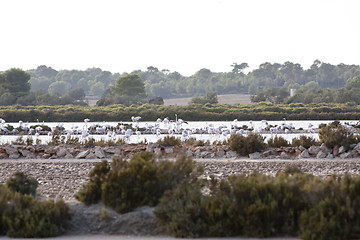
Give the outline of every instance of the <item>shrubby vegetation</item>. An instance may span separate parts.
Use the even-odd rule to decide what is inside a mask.
[[[255,152],[259,152],[265,149],[266,145],[264,141],[265,137],[261,136],[260,134],[250,133],[249,135],[245,136],[237,134],[235,134],[231,135],[229,141],[228,139],[228,143],[231,149],[235,151],[242,156],[246,156],[250,154]]]
[[[50,200],[40,201],[34,197],[37,185],[37,181],[33,178],[29,177],[22,173],[17,172],[7,181],[6,186],[0,184],[0,235],[7,235],[8,237],[25,238],[38,238],[51,237],[59,235],[63,232],[71,217],[70,208],[65,204],[63,200]]]
[[[306,148],[308,148],[312,146],[316,146],[321,144],[313,138],[303,135],[302,135],[298,138],[293,138],[292,141],[291,145],[295,147],[298,146],[302,146]]]
[[[82,122],[85,118],[89,118],[93,121],[129,121],[133,115],[140,115],[142,121],[154,121],[158,118],[162,119],[166,117],[170,119],[174,118],[175,114],[187,121],[232,121],[237,118],[239,121],[250,120],[282,120],[284,117],[289,120],[349,120],[360,119],[360,106],[356,104],[311,104],[307,105],[299,103],[286,105],[276,105],[262,102],[251,105],[237,105],[207,104],[203,105],[199,104],[194,104],[186,106],[168,106],[145,104],[139,106],[135,105],[128,106],[120,105],[112,105],[104,107],[85,107],[72,105],[62,106],[28,106],[19,108],[15,106],[0,107],[0,116],[8,122],[29,121],[50,121],[69,122],[73,121]]]
[[[27,194],[35,196],[36,192],[36,188],[38,187],[38,182],[35,178],[29,177],[22,172],[15,172],[6,182],[6,187],[10,190],[14,192],[18,192],[21,194]]]
[[[270,138],[267,143],[268,146],[271,147],[276,147],[274,148],[281,147],[286,147],[290,145],[286,139],[281,136],[275,135],[275,136]]]
[[[142,153],[134,155],[132,159],[128,161],[121,158],[112,158],[111,168],[105,160],[99,164],[89,173],[90,180],[88,184],[85,184],[75,197],[86,204],[92,204],[101,201],[107,206],[111,207],[120,213],[128,212],[140,206],[145,205],[154,206],[158,204],[160,198],[166,190],[172,189],[177,185],[184,182],[193,181],[198,177],[201,170],[195,172],[195,163],[190,159],[183,156],[173,161],[156,159],[152,153],[142,152]]]
[[[357,136],[349,129],[340,124],[340,122],[336,121],[331,123],[326,126],[322,126],[319,131],[319,136],[321,143],[325,143],[325,144],[328,148],[332,148],[336,146],[343,146],[348,149],[349,148],[351,144],[357,144],[360,140],[358,136]]]
[[[224,237],[237,236],[254,237],[299,236],[304,240],[321,239],[353,239],[358,237],[360,233],[359,225],[360,221],[359,198],[360,177],[340,176],[332,176],[328,179],[321,179],[312,175],[302,173],[299,169],[289,168],[279,172],[274,177],[256,173],[248,175],[235,175],[219,181],[214,179],[207,182],[200,180],[194,183],[184,183],[169,191],[164,194],[155,210],[155,214],[162,224],[166,226],[169,233],[176,237]],[[203,189],[210,190],[205,194]]]

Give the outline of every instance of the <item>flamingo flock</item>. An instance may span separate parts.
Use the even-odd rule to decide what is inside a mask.
[[[22,132],[28,135],[32,135],[36,137],[47,134],[51,137],[54,133],[55,129],[61,134],[70,137],[75,135],[80,136],[84,140],[93,135],[103,135],[110,139],[115,139],[122,136],[125,142],[130,142],[131,138],[136,137],[140,138],[141,135],[152,135],[158,137],[165,135],[173,135],[181,137],[182,140],[186,140],[196,134],[201,137],[205,133],[215,140],[221,136],[227,138],[234,134],[240,134],[244,135],[252,133],[267,134],[290,134],[296,131],[294,125],[284,118],[281,124],[273,126],[266,120],[256,122],[250,121],[246,124],[239,126],[239,121],[236,119],[230,122],[226,122],[218,124],[210,123],[205,122],[203,126],[197,127],[190,127],[187,122],[180,118],[175,114],[175,121],[167,117],[162,119],[160,118],[153,122],[141,122],[141,116],[132,116],[130,123],[125,123],[121,122],[115,127],[105,122],[91,123],[90,119],[84,118],[84,124],[78,123],[74,123],[69,129],[65,129],[63,123],[59,123],[56,127],[52,127],[51,130],[46,130],[45,123],[37,121],[38,124],[34,127],[27,122],[19,121],[19,127],[13,128],[6,124],[5,120],[0,118],[0,134],[14,135]],[[308,128],[302,131],[311,134],[316,132],[313,124],[309,123]],[[352,124],[343,124],[344,127],[354,132],[355,127],[360,127],[360,123],[358,123],[359,126]]]

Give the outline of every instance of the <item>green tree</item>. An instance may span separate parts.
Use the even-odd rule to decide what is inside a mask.
[[[90,89],[91,93],[96,96],[101,96],[104,92],[105,91],[104,84],[102,82],[98,82],[94,84],[93,84]]]
[[[115,85],[110,87],[111,93],[121,101],[125,101],[123,102],[117,102],[120,103],[129,105],[132,104],[137,104],[143,102],[143,101],[147,96],[145,89],[145,86],[141,79],[138,75],[134,74],[128,74],[130,75],[122,76],[120,77],[116,80]]]
[[[84,89],[80,88],[75,88],[77,89],[74,89],[68,92],[67,94],[72,98],[76,100],[80,100],[84,98],[85,96],[85,94]]]
[[[62,81],[57,81],[53,83],[51,84],[50,84],[48,92],[51,94],[59,93],[60,95],[64,95],[67,91],[66,92],[67,86],[66,82]]]
[[[8,90],[9,90],[10,93],[16,97],[24,96],[25,95],[29,94],[31,87],[31,85],[29,81],[30,79],[30,74],[29,74],[22,70],[17,68],[12,68],[12,69],[5,71],[0,78],[0,87],[2,87]]]
[[[249,67],[250,66],[246,63],[236,64],[238,63],[233,63],[231,66],[233,67],[232,71],[234,74],[238,74],[243,73],[244,69]]]
[[[289,93],[285,90],[281,88],[271,88],[267,90],[259,93],[258,92],[256,96],[251,96],[251,101],[253,102],[268,101],[275,104],[283,103],[285,100],[289,95]]]

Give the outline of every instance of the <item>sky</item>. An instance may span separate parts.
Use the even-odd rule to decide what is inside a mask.
[[[229,72],[233,63],[248,63],[251,69],[258,68],[260,64],[267,62],[282,64],[287,61],[301,64],[306,70],[316,60],[336,65],[341,63],[360,65],[360,36],[358,12],[360,8],[360,0],[30,0],[0,0],[0,72],[14,67],[26,70],[33,69],[42,64],[58,70],[67,69],[85,70],[92,67],[98,67],[104,70],[121,73],[137,70],[145,70],[149,66],[176,71],[188,77],[204,67],[214,72]]]

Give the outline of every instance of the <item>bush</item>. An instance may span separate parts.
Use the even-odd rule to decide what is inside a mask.
[[[239,154],[243,156],[245,156],[251,153],[261,151],[266,148],[265,147],[266,145],[264,141],[265,137],[263,137],[259,134],[250,133],[250,134],[246,137],[242,135],[235,134],[231,135],[231,136],[228,143],[231,149],[235,151]]]
[[[317,193],[319,197],[317,202],[313,203],[311,208],[303,212],[302,212],[300,220],[300,238],[307,240],[312,240],[316,239],[323,240],[352,239],[358,239],[360,235],[360,184],[360,180],[359,176],[351,177],[348,175],[343,176],[333,176],[323,182],[322,190]]]
[[[302,135],[298,138],[293,138],[292,141],[291,145],[295,147],[302,146],[305,148],[308,148],[312,146],[316,146],[320,145],[318,141],[311,137],[308,137],[304,135]]]
[[[23,196],[15,194],[14,198],[8,209],[3,216],[4,222],[7,229],[6,233],[8,237],[25,238],[40,238],[57,236],[62,233],[71,217],[70,208],[65,204],[63,200],[60,200],[55,203],[53,200],[40,201],[29,195],[23,195]]]
[[[38,187],[38,182],[35,178],[29,177],[22,172],[16,172],[7,180],[6,185],[8,189],[14,192],[18,192],[21,194],[29,194],[35,196],[36,192],[36,188]]]
[[[62,233],[67,226],[71,217],[70,208],[65,204],[63,200],[59,200],[55,202],[52,200],[41,201],[35,198],[23,189],[15,192],[0,184],[0,236],[5,234],[9,237],[24,238],[36,238],[53,237]],[[28,178],[25,176],[16,172],[15,177],[10,178],[7,182],[7,186],[15,186],[20,185],[21,182],[26,185],[23,180]],[[31,182],[30,185],[35,186]]]
[[[219,182],[213,180],[207,183],[207,188],[211,190],[209,194],[204,194],[202,190],[202,185],[200,181],[195,184],[179,185],[176,189],[166,192],[154,212],[159,221],[166,226],[168,231],[172,236],[179,237],[217,237],[232,236],[265,237],[296,234],[298,230],[298,219],[303,209],[307,209],[303,198],[299,197],[305,182],[302,173],[297,173],[294,171],[285,171],[278,174],[275,178],[255,173],[248,176],[242,175],[232,176]]]
[[[199,183],[195,184],[185,183],[170,191],[167,191],[163,196],[159,204],[154,211],[155,216],[159,219],[160,223],[166,226],[167,231],[173,236],[179,238],[193,238],[206,236],[209,229],[206,222],[205,211],[201,205],[203,198]]]
[[[289,144],[287,140],[280,136],[275,135],[277,136],[273,137],[271,137],[268,141],[267,143],[269,147],[273,147],[276,148],[281,147],[285,147],[289,146]]]
[[[338,146],[343,146],[347,148],[352,144],[355,144],[359,142],[355,135],[348,129],[338,124],[331,123],[331,124],[321,128],[319,131],[319,136],[321,143],[325,143],[325,144],[328,148],[332,148],[337,145]]]
[[[300,236],[303,240],[326,239],[358,239],[360,235],[360,177],[342,176],[332,176],[326,180],[309,174],[305,174],[295,168],[287,168],[283,171],[279,171],[274,178],[263,174],[254,173],[249,175],[235,175],[219,181],[213,179],[205,183],[199,180],[195,183],[182,185],[165,193],[154,212],[159,221],[165,226],[170,234],[176,237],[209,237],[240,236],[251,237]]]
[[[89,176],[89,183],[83,185],[79,192],[75,195],[76,199],[82,202],[86,205],[94,204],[99,202],[101,199],[101,187],[102,185],[106,180],[107,175],[110,170],[110,166],[106,160],[103,160],[102,162],[98,164],[90,171]]]
[[[95,203],[101,199],[105,205],[111,207],[120,213],[128,212],[139,206],[145,205],[154,206],[158,203],[160,198],[166,190],[173,188],[178,184],[191,179],[196,179],[200,174],[201,169],[197,172],[195,167],[195,163],[189,158],[182,156],[175,160],[177,161],[159,160],[155,159],[153,153],[143,152],[136,155],[129,161],[118,158],[113,158],[111,165],[111,169],[108,168],[105,161],[95,167],[93,171],[89,174],[90,180],[88,184],[84,185],[77,195],[77,199],[87,204]]]
[[[166,136],[162,139],[160,139],[155,143],[165,146],[177,146],[181,145],[181,139],[174,136]]]

